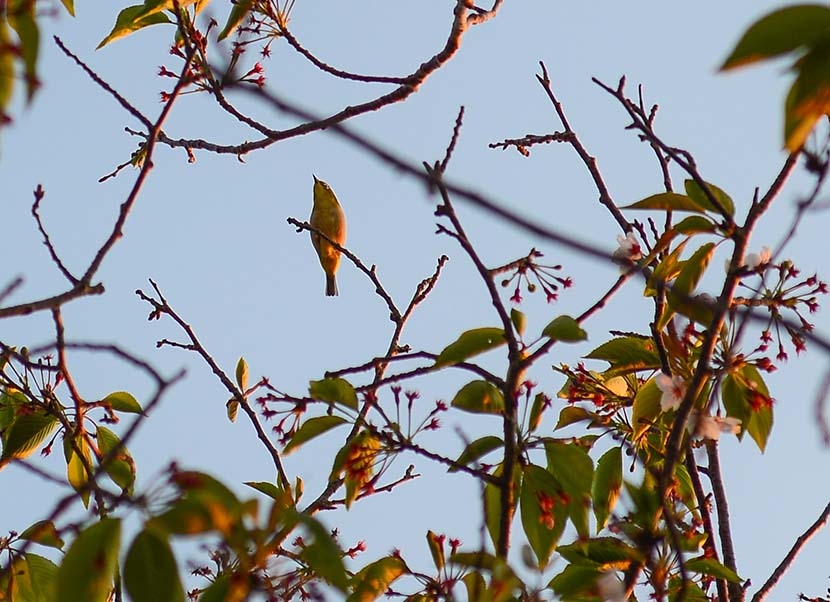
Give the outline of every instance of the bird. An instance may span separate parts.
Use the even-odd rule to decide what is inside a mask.
[[[333,191],[329,185],[313,175],[314,180],[313,191],[313,207],[309,221],[311,226],[341,246],[345,244],[346,234],[346,222],[344,212]],[[311,240],[326,276],[326,296],[338,296],[338,291],[336,280],[336,273],[340,262],[341,252],[317,232],[311,231]]]

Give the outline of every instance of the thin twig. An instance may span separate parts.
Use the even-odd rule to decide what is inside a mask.
[[[781,562],[775,569],[768,579],[760,589],[753,597],[751,602],[762,602],[768,594],[790,567],[801,550],[804,546],[830,519],[830,502],[816,520],[803,534],[798,537],[790,550]]]

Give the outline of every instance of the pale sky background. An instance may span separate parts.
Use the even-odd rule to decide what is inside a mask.
[[[266,374],[277,387],[299,395],[326,370],[358,364],[384,352],[392,331],[387,312],[366,278],[345,261],[338,275],[341,297],[323,296],[324,278],[305,233],[298,235],[285,218],[307,219],[311,206],[312,172],[333,186],[348,216],[348,247],[371,265],[400,306],[405,306],[418,282],[431,274],[441,253],[451,258],[435,291],[410,322],[401,342],[436,353],[468,328],[499,325],[485,290],[459,248],[446,236],[435,236],[434,201],[416,181],[398,174],[330,132],[319,132],[248,155],[244,161],[197,151],[197,163],[188,165],[185,151],[158,147],[153,170],[123,234],[98,275],[107,295],[75,301],[64,308],[68,340],[118,343],[170,374],[185,366],[189,376],[171,391],[131,443],[141,485],[150,482],[171,461],[209,472],[252,498],[241,482],[271,480],[273,467],[243,415],[234,425],[225,418],[226,393],[202,362],[182,351],[155,348],[155,340],[183,338],[171,321],[147,322],[148,309],[133,293],[152,277],[229,374],[241,354],[248,360],[252,380]],[[350,127],[415,162],[441,159],[460,105],[467,107],[464,126],[447,178],[481,191],[522,215],[611,251],[619,231],[574,152],[564,144],[533,147],[531,158],[486,148],[493,141],[562,129],[535,76],[543,59],[572,125],[598,163],[618,206],[663,190],[653,153],[631,133],[622,107],[589,80],[593,75],[612,85],[625,73],[631,95],[642,82],[647,102],[660,104],[658,130],[668,143],[692,151],[705,178],[730,192],[743,218],[756,185],[765,190],[785,159],[781,147],[782,105],[788,82],[783,63],[721,75],[715,70],[749,24],[780,4],[755,0],[697,3],[508,1],[496,19],[467,33],[458,55],[405,102],[348,122]],[[96,180],[129,158],[137,142],[122,129],[139,125],[62,54],[51,40],[53,33],[151,119],[161,108],[158,91],[170,88],[170,80],[157,77],[158,65],[179,69],[168,50],[173,28],[152,27],[95,52],[123,6],[77,1],[77,18],[43,19],[42,91],[29,109],[15,109],[16,124],[3,131],[0,182],[5,250],[0,285],[21,274],[26,283],[9,302],[18,303],[63,290],[66,284],[50,262],[30,215],[32,191],[40,182],[46,191],[41,215],[69,268],[82,271],[106,234],[137,173],[130,169],[101,185]],[[754,593],[830,498],[829,455],[813,422],[813,394],[829,359],[811,350],[767,378],[775,403],[776,425],[764,456],[751,441],[724,440],[722,455],[741,577],[752,579]],[[298,2],[292,16],[292,31],[316,56],[344,70],[385,75],[406,75],[443,46],[451,20],[452,2]],[[398,546],[415,567],[431,566],[423,536],[428,528],[477,545],[478,495],[472,481],[405,456],[388,475],[400,475],[412,461],[425,478],[355,505],[350,512],[321,516],[327,524],[340,526],[344,546],[367,540],[366,563]],[[613,283],[617,270],[530,236],[458,201],[457,206],[469,234],[490,267],[506,263],[537,247],[576,282],[553,306],[538,295],[524,295],[531,333],[561,313],[577,315]],[[321,116],[373,97],[386,88],[333,80],[277,39],[265,67],[270,89]],[[530,374],[552,396],[563,383],[549,365],[575,362],[615,329],[646,331],[650,305],[633,282],[587,325],[589,344],[558,348]],[[0,533],[22,529],[49,512],[56,489],[13,465],[1,474]],[[180,99],[164,129],[173,137],[202,137],[224,144],[259,139],[199,94]],[[145,402],[151,383],[110,357],[74,354],[69,357],[77,383],[88,400],[126,389]],[[799,592],[817,596],[830,585],[830,536],[825,528],[806,548],[769,600],[794,600]],[[804,272],[829,277],[826,212],[805,219],[798,239],[785,252]],[[308,501],[316,497],[342,435],[334,434],[287,458],[288,472],[304,477]],[[759,227],[750,246],[775,245],[810,181],[799,171]],[[501,426],[495,418],[449,413],[444,428],[421,441],[454,456],[462,446],[455,428],[470,436]],[[2,340],[35,347],[53,337],[49,313],[1,322]],[[452,374],[407,385],[419,389],[425,414],[437,399],[450,399],[467,376]],[[252,112],[275,130],[293,121],[260,105]],[[829,311],[814,316],[818,334],[830,333]],[[57,473],[64,469],[59,452],[40,464]],[[229,7],[216,1],[207,10],[223,23]],[[720,277],[721,253],[710,267],[712,287]],[[483,361],[498,370],[501,357],[496,352]],[[551,429],[562,403],[558,400],[546,426]]]

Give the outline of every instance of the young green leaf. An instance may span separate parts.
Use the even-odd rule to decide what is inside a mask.
[[[544,443],[549,470],[560,484],[569,498],[568,505],[568,513],[580,536],[589,537],[588,510],[590,503],[594,469],[592,460],[585,449],[575,443],[569,444],[549,440]]]
[[[226,401],[226,413],[228,418],[231,423],[235,423],[238,413],[240,402],[233,398]]]
[[[523,312],[511,307],[510,318],[513,325],[520,337],[523,336],[525,330],[526,324],[526,316]]]
[[[695,201],[699,205],[711,212],[721,214],[717,208],[711,201],[701,186],[692,179],[686,179],[684,183],[687,195]],[[721,189],[713,184],[706,182],[708,189],[728,215],[733,216],[735,211],[734,203],[729,195]],[[709,222],[709,229],[713,225]],[[679,228],[679,223],[675,228]]]
[[[17,32],[19,43],[19,52],[24,64],[25,74],[25,80],[27,84],[27,102],[31,101],[38,87],[37,68],[37,61],[39,52],[40,32],[35,17],[35,2],[11,2],[7,10],[7,15],[10,26]]]
[[[676,193],[670,192],[665,192],[650,196],[642,200],[627,206],[621,208],[626,209],[676,211],[680,211],[704,213],[704,208],[699,205],[690,197]]]
[[[569,406],[564,406],[560,413],[559,418],[554,430],[560,429],[575,423],[590,420],[596,417],[596,414],[590,412],[579,406]]]
[[[117,566],[121,524],[120,519],[105,518],[81,531],[67,552],[57,572],[54,602],[105,602],[109,597],[112,587],[113,577]]]
[[[814,4],[791,6],[777,10],[766,15],[757,21],[745,32],[732,52],[721,67],[722,71],[783,55],[804,47],[813,47],[830,38],[830,8],[824,5]]]
[[[116,434],[105,427],[98,425],[96,428],[96,437],[100,451],[106,456],[118,446],[118,450],[115,455],[108,463],[105,470],[112,480],[124,490],[131,493],[135,479],[136,470],[134,461],[126,447],[120,445],[120,440]]]
[[[143,410],[140,404],[133,395],[127,392],[120,391],[111,393],[102,400],[102,403],[109,405],[113,410],[130,413],[143,414]]]
[[[49,436],[54,430],[58,424],[58,420],[53,416],[39,409],[35,409],[28,413],[16,416],[2,434],[3,449],[0,458],[0,468],[6,464],[14,458],[25,458],[35,451]]]
[[[348,591],[349,581],[343,562],[343,554],[330,532],[316,519],[301,513],[291,511],[292,516],[305,527],[307,535],[304,539],[306,543],[299,555],[317,575],[342,592]]]
[[[387,556],[368,565],[353,576],[352,581],[352,593],[347,597],[346,602],[372,602],[382,596],[393,582],[406,572],[406,566],[400,558],[393,556]]]
[[[451,403],[452,406],[471,413],[482,413],[499,414],[504,411],[504,398],[500,390],[489,382],[482,380],[477,380],[469,383],[460,389],[454,397]]]
[[[642,436],[648,432],[653,422],[661,412],[661,402],[662,392],[657,386],[654,378],[650,378],[638,391],[633,402],[631,422],[633,430],[633,439],[635,443],[638,443]]]
[[[553,590],[553,592],[563,600],[567,600],[574,599],[575,596],[589,592],[594,588],[596,580],[601,574],[597,568],[587,566],[567,565],[564,570],[553,578],[547,586]]]
[[[656,369],[660,367],[660,360],[653,340],[649,338],[633,336],[625,336],[612,339],[601,345],[589,353],[585,357],[589,359],[595,359],[607,361],[610,365],[609,369],[615,374],[645,370]]]
[[[287,455],[308,441],[334,428],[347,422],[345,418],[334,415],[330,416],[326,415],[307,419],[295,433],[285,447],[283,453]]]
[[[43,520],[35,523],[23,531],[19,536],[20,539],[31,541],[38,544],[63,550],[64,542],[60,537],[53,522],[48,520]]]
[[[597,533],[605,527],[617,501],[622,485],[622,456],[620,447],[612,447],[600,459],[597,464],[592,487],[592,495],[593,507],[597,525]]]
[[[686,570],[692,572],[712,576],[719,579],[723,579],[735,583],[740,583],[742,580],[734,571],[726,567],[716,560],[705,556],[690,559],[686,561]]]
[[[827,65],[830,60],[830,47],[826,44],[812,49],[797,64],[798,75],[793,83],[785,103],[785,147],[794,153],[803,145],[819,118],[830,113],[830,76]]]
[[[435,567],[439,572],[443,569],[445,562],[444,547],[443,542],[444,540],[443,536],[439,537],[433,531],[429,530],[426,535],[428,545],[433,561]]]
[[[506,343],[504,329],[492,327],[487,327],[469,330],[461,334],[457,340],[443,349],[436,359],[434,366],[439,367],[453,365],[500,346]]]
[[[232,8],[228,20],[218,35],[217,41],[221,41],[228,37],[243,21],[249,13],[253,4],[253,0],[235,0],[232,4]]]
[[[244,357],[240,357],[236,366],[235,373],[237,383],[243,393],[248,389],[248,378],[249,374],[247,362],[245,361]]]
[[[127,7],[120,11],[115,24],[110,34],[103,39],[95,49],[99,49],[113,41],[118,39],[145,27],[157,24],[172,23],[165,13],[157,12],[148,12],[148,8],[144,4]],[[182,6],[187,2],[183,1]]]
[[[563,501],[563,489],[555,477],[541,466],[529,465],[524,467],[520,497],[520,512],[523,529],[530,545],[538,560],[538,566],[541,570],[548,564],[552,553],[565,528],[567,520],[567,508]]]
[[[580,327],[578,322],[570,316],[562,315],[551,321],[542,331],[542,335],[563,342],[579,342],[587,339],[587,333]]]
[[[471,464],[495,449],[503,445],[502,439],[493,435],[488,435],[475,440],[468,445],[456,460],[456,464],[465,466]],[[460,469],[455,466],[451,466],[447,472],[456,472]]]
[[[340,378],[326,378],[326,379],[315,381],[311,381],[309,387],[309,393],[311,397],[318,400],[341,404],[351,409],[356,410],[358,406],[357,394],[353,386],[347,380]]]
[[[680,234],[689,235],[699,233],[713,233],[716,229],[715,224],[706,217],[699,215],[690,215],[674,225],[673,230]],[[734,213],[734,207],[730,210]]]
[[[184,591],[178,572],[175,556],[167,538],[154,530],[146,529],[138,534],[133,541],[127,554],[124,567],[124,583],[127,591],[134,602],[183,602],[185,598]]]

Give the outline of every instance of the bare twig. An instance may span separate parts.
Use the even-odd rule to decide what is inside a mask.
[[[790,550],[768,579],[756,594],[752,598],[751,602],[762,602],[768,594],[790,567],[801,550],[804,546],[830,519],[830,504],[829,502],[817,519],[803,534],[799,536]]]

